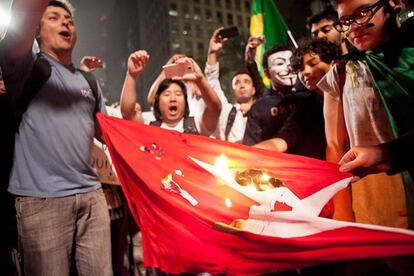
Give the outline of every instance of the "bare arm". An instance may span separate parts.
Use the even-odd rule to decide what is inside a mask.
[[[342,102],[334,98],[326,92],[324,95],[324,108],[325,128],[325,132],[327,143],[326,158],[328,162],[338,163],[349,147],[348,140],[342,106]],[[333,218],[338,220],[351,221],[355,220],[352,208],[352,191],[350,185],[347,188],[337,193],[333,198],[335,209]]]
[[[253,145],[253,147],[264,149],[271,150],[278,152],[286,152],[288,148],[288,144],[287,143],[284,139],[280,138],[272,138]]]
[[[143,123],[142,115],[136,107],[136,81],[138,76],[143,70],[147,64],[149,59],[149,56],[147,52],[143,50],[141,50],[133,53],[129,56],[128,61],[128,68],[123,87],[120,101],[122,117],[126,119],[135,121]]]

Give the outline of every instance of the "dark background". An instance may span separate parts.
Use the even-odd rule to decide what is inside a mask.
[[[75,22],[77,27],[78,39],[74,54],[74,62],[77,66],[83,55],[95,55],[103,58],[105,62],[103,70],[97,70],[95,74],[99,80],[109,104],[118,101],[126,69],[126,61],[129,54],[136,49],[144,49],[155,52],[156,48],[148,49],[145,29],[145,24],[152,21],[156,21],[164,32],[168,32],[168,26],[164,18],[168,18],[167,4],[164,9],[160,6],[167,0],[158,0],[160,4],[157,10],[146,11],[145,0],[72,0],[71,2],[75,8]],[[308,35],[308,31],[305,27],[306,18],[314,12],[321,10],[328,0],[308,0],[275,0],[276,4],[290,29],[296,39]],[[154,70],[149,70],[143,74],[137,89],[139,102],[147,109],[146,96],[149,86],[156,77],[155,73],[165,61],[166,55],[165,50],[163,54],[155,55],[160,60],[155,60]],[[246,38],[242,36],[233,42],[234,46],[229,43],[228,52],[237,52],[226,59],[225,51],[220,65],[232,67],[241,63]],[[230,70],[223,70],[221,78],[226,80],[224,87],[228,90],[227,81]],[[11,0],[0,0],[0,7],[7,10]],[[201,57],[195,57],[199,62],[200,66],[204,67],[205,56]],[[172,52],[168,50],[167,56]]]

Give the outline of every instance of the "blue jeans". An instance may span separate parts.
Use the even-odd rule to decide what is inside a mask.
[[[17,197],[15,201],[18,232],[19,250],[22,256],[24,275],[71,275],[71,265],[75,264],[79,276],[86,275],[112,275],[110,232],[110,221],[106,201],[102,189],[96,191],[64,197],[53,198]]]

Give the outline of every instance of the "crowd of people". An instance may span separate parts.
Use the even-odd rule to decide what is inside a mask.
[[[151,59],[148,49],[136,50],[127,57],[127,70],[120,96],[120,113],[122,118],[171,130],[199,135],[274,151],[307,156],[340,164],[340,171],[354,173],[353,184],[333,197],[334,219],[412,229],[414,225],[413,141],[414,117],[414,76],[413,17],[400,24],[398,13],[403,5],[412,9],[411,1],[387,0],[332,0],[333,9],[329,8],[308,18],[309,37],[301,40],[297,49],[275,44],[263,54],[264,73],[270,81],[270,87],[265,87],[254,59],[255,50],[264,41],[254,36],[247,41],[244,70],[234,73],[231,86],[234,103],[228,100],[220,83],[219,54],[229,39],[221,35],[223,27],[217,28],[210,38],[206,64],[198,64],[193,58],[175,53],[166,63],[165,69],[174,64],[185,72],[172,74],[161,68],[147,96],[153,112],[153,120],[149,122],[144,117],[136,96],[138,78]],[[101,88],[91,72],[101,65],[102,60],[89,56],[82,59],[80,70],[74,66],[72,56],[77,38],[71,3],[63,0],[13,0],[11,10],[16,25],[4,35],[0,43],[0,87],[3,157],[4,165],[1,174],[1,189],[2,212],[8,223],[6,238],[2,238],[0,259],[5,260],[2,268],[10,274],[41,275],[106,275],[121,274],[118,263],[112,261],[117,251],[112,252],[110,218],[104,192],[90,161],[93,138],[104,142],[95,116],[97,112],[107,113]],[[370,273],[379,269],[377,264],[372,267],[343,269],[351,274],[357,269]],[[397,272],[406,266],[390,264],[392,270]],[[146,274],[161,274],[160,270],[148,269]],[[40,52],[33,51],[34,40],[39,46]],[[311,270],[314,276],[320,270]]]

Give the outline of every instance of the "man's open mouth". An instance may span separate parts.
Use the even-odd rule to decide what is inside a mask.
[[[70,39],[71,35],[70,32],[66,31],[62,31],[58,33],[60,34],[59,35],[63,38],[67,40]]]

